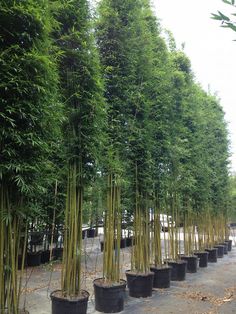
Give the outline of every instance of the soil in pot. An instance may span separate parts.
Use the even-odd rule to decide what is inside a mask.
[[[52,305],[52,314],[86,314],[87,310],[87,306],[89,295],[88,291],[83,290],[81,291],[81,295],[76,298],[71,299],[63,297],[63,296],[60,290],[59,290],[52,292],[50,296],[51,297]]]
[[[180,260],[176,261],[168,261],[168,265],[172,267],[171,272],[171,280],[174,281],[181,281],[185,280],[187,268],[187,261],[183,260]]]
[[[163,288],[168,288],[170,287],[171,273],[171,267],[166,265],[161,265],[157,266],[151,266],[150,269],[154,274],[153,287],[162,289]]]
[[[203,268],[208,266],[208,257],[209,253],[205,251],[206,252],[197,252],[193,253],[199,258],[199,267]]]
[[[183,260],[187,261],[187,268],[186,272],[189,273],[195,273],[197,272],[198,262],[198,257],[194,255],[190,256],[182,255],[180,256],[181,260]]]
[[[39,252],[28,252],[27,255],[27,266],[32,267],[39,266],[41,263],[41,257],[42,251],[37,251]]]
[[[152,290],[154,277],[154,273],[153,272],[145,273],[139,273],[128,271],[126,271],[127,283],[129,291],[129,296],[137,298],[143,298],[152,296]]]
[[[217,261],[217,253],[218,249],[216,248],[208,248],[204,250],[207,251],[209,253],[208,256],[208,262],[212,263],[216,263]]]
[[[228,243],[228,252],[232,251],[232,240],[226,240],[224,241]]]
[[[224,245],[216,245],[213,247],[218,249],[217,253],[217,257],[219,258],[223,258],[224,256]]]
[[[100,312],[107,313],[117,313],[123,311],[124,307],[124,299],[125,295],[126,281],[124,280],[120,280],[120,283],[116,283],[110,284],[104,282],[103,278],[97,278],[99,279],[95,279],[93,283],[94,287],[95,301],[95,310]]]
[[[227,256],[228,252],[228,243],[227,242],[223,242],[219,244],[224,246],[224,254],[226,254]]]

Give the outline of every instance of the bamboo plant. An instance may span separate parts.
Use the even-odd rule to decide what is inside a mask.
[[[82,172],[82,164],[74,162],[69,165],[68,181],[67,190],[67,197],[65,213],[65,222],[64,229],[65,227],[64,238],[63,265],[62,273],[61,288],[64,295],[71,298],[80,296],[81,286],[80,288],[81,280],[81,264],[82,242],[82,213],[83,195]]]
[[[20,200],[17,200],[21,203],[13,203],[11,198],[13,197],[8,188],[1,182],[0,185],[0,310],[1,312],[7,309],[7,313],[19,314],[20,297],[22,292],[22,282],[26,251],[26,243],[27,235],[26,222],[24,225],[24,219],[22,213],[18,210],[22,205]],[[17,273],[20,268],[20,274]],[[18,259],[20,255],[22,259]],[[17,212],[15,212],[17,206]]]
[[[148,205],[149,205],[147,194],[142,192],[140,188],[138,174],[138,168],[136,162],[135,181],[135,200],[134,223],[134,237],[135,245],[132,246],[131,259],[131,271],[139,273],[147,273],[151,270],[149,268],[150,258],[150,226],[149,209]]]
[[[67,182],[67,191],[65,211],[65,227],[64,238],[63,267],[61,279],[61,294],[69,299],[80,296],[81,292],[81,263],[82,241],[82,223],[84,200],[85,193],[92,180],[96,175],[98,160],[100,156],[103,139],[103,119],[106,114],[103,97],[103,87],[100,72],[100,68],[92,30],[91,19],[89,4],[87,0],[73,0],[71,1],[63,1],[52,3],[55,7],[53,11],[58,24],[58,28],[55,28],[54,36],[55,44],[60,52],[59,64],[60,84],[61,95],[64,105],[65,116],[64,123],[64,138],[66,167],[68,167]]]
[[[109,174],[107,180],[107,209],[105,213],[104,236],[104,241],[103,264],[103,278],[105,279],[105,283],[112,284],[120,282],[120,252],[121,230],[121,219],[122,215],[121,206],[121,191],[120,180],[119,175]]]

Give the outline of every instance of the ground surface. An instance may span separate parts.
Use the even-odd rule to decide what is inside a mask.
[[[124,314],[149,314],[173,314],[177,313],[196,314],[236,314],[236,247],[234,246],[232,252],[225,256],[216,263],[210,263],[207,268],[199,268],[197,274],[187,274],[185,282],[171,282],[171,287],[165,290],[155,289],[151,298],[141,299],[137,299],[126,296]],[[50,292],[60,288],[60,273],[61,267],[60,263],[55,263],[52,269],[49,265],[27,269],[28,280],[27,287],[25,287],[25,294],[26,298],[25,305],[31,314],[51,314]],[[90,292],[90,299],[88,309],[88,314],[100,313],[94,310],[94,299],[92,283],[94,279],[102,276],[101,268],[102,262],[102,255],[100,251],[99,237],[95,239],[86,239],[85,245],[86,257],[84,263],[84,268],[87,274],[83,281],[83,288]],[[130,248],[122,249],[123,269],[129,269]]]

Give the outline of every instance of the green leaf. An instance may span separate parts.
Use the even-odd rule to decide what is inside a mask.
[[[212,17],[211,18],[215,20],[220,20],[221,22],[222,18],[222,17],[216,14],[212,14]]]
[[[230,18],[222,13],[223,12],[218,11],[219,15],[223,18],[222,19],[226,21],[230,21]]]
[[[226,0],[221,0],[225,3],[231,5],[232,3],[232,1]]]

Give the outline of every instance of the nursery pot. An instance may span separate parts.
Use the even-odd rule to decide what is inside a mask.
[[[117,313],[123,311],[124,307],[124,299],[125,295],[126,281],[121,279],[119,283],[114,283],[109,284],[105,283],[103,278],[98,278],[93,281],[95,298],[95,310],[100,312],[107,313]]]
[[[224,254],[228,254],[228,243],[227,242],[223,242],[219,244],[224,246]]]
[[[132,297],[138,298],[143,297],[148,297],[152,296],[152,290],[154,277],[154,273],[153,272],[143,273],[139,273],[128,271],[126,271],[127,283],[129,291],[129,295]]]
[[[224,245],[216,245],[213,247],[218,249],[218,250],[217,254],[218,258],[223,258],[224,256]]]
[[[30,235],[30,245],[42,245],[43,243],[44,233],[42,232],[31,232]]]
[[[52,256],[53,255],[54,256],[54,260],[62,259],[63,255],[63,248],[53,248]]]
[[[153,287],[156,288],[168,288],[170,287],[171,273],[171,267],[166,265],[162,265],[164,266],[157,266],[159,267],[151,266],[150,269],[154,274]]]
[[[194,255],[190,256],[187,256],[183,255],[179,257],[183,260],[187,261],[187,268],[186,272],[189,273],[196,273],[197,271],[198,261],[198,257]]]
[[[50,258],[50,250],[44,250],[43,252],[42,250],[41,259],[41,263],[44,264],[49,262]]]
[[[204,250],[207,251],[209,253],[208,258],[208,262],[215,263],[217,262],[217,253],[218,249],[216,248],[209,248]]]
[[[91,228],[87,230],[87,238],[94,238],[96,235],[96,230],[92,228]]]
[[[125,238],[121,238],[120,243],[120,247],[121,249],[126,247],[126,239]]]
[[[132,246],[132,239],[133,238],[129,237],[127,238],[126,239],[126,247],[128,247]]]
[[[39,252],[28,252],[27,255],[27,266],[31,267],[38,266],[41,264],[41,257],[42,251],[37,251]]]
[[[187,268],[187,261],[183,260],[180,260],[176,261],[168,261],[168,265],[172,267],[171,272],[171,280],[174,281],[181,281],[185,280]]]
[[[209,252],[205,252],[207,251],[203,252],[197,252],[193,253],[199,258],[199,267],[203,268],[208,266],[208,258]]]
[[[53,243],[56,244],[58,242],[59,234],[58,232],[54,232],[53,235]],[[47,233],[48,242],[50,245],[52,238],[52,231],[50,231]]]
[[[82,290],[81,291],[81,296],[74,298],[71,299],[63,297],[60,290],[56,290],[50,294],[50,296],[52,303],[52,314],[86,314],[87,310],[87,306],[89,295],[88,291]]]
[[[228,252],[232,251],[232,240],[226,240],[224,241],[228,243]]]
[[[21,270],[22,268],[22,261],[23,263],[22,259],[22,255],[18,255],[18,270]],[[24,264],[23,267],[24,269],[27,265],[26,261],[27,263],[27,255],[26,255],[24,260]]]

